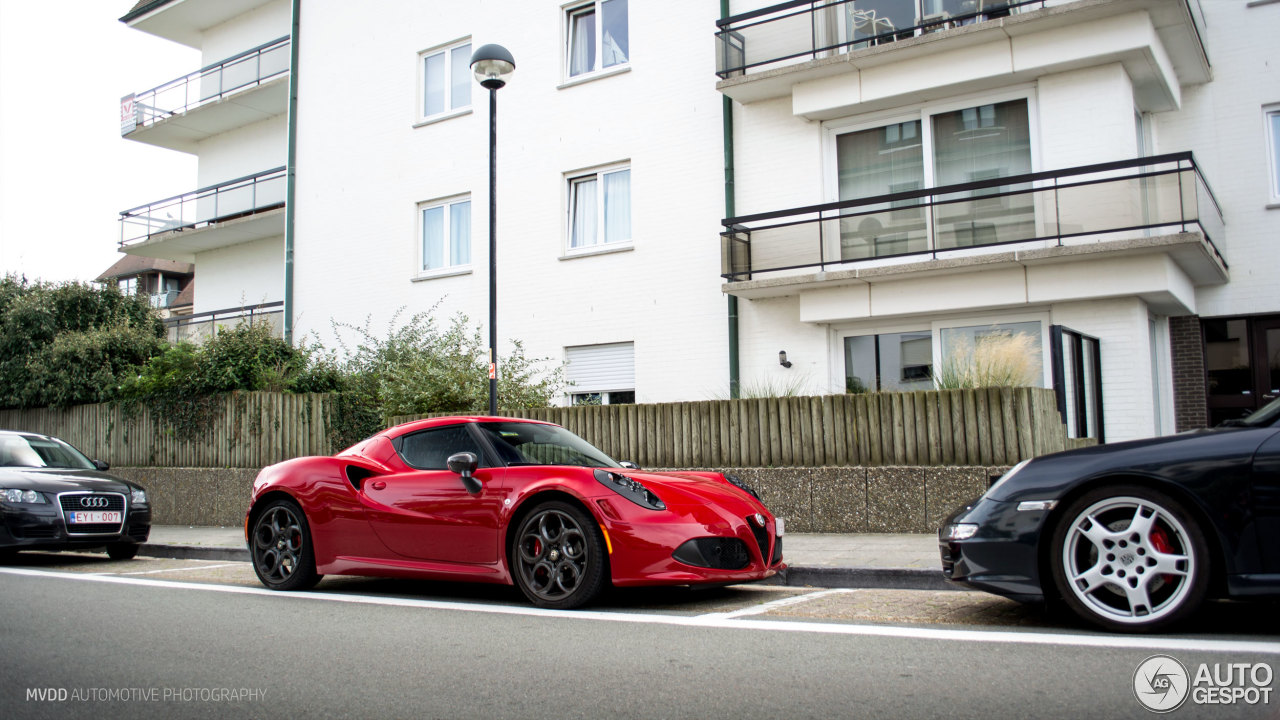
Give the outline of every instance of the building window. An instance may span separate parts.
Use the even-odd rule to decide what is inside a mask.
[[[570,250],[581,250],[603,245],[627,244],[631,242],[631,200],[629,167],[615,167],[569,178],[569,193],[568,230]]]
[[[132,296],[138,294],[138,281],[137,277],[131,277],[117,280],[118,287],[121,293],[126,296]]]
[[[629,58],[628,0],[597,0],[585,5],[577,5],[566,10],[567,30],[567,67],[570,78],[625,64]]]
[[[472,78],[470,67],[471,45],[469,41],[420,53],[420,64],[422,83],[422,102],[420,110],[420,119],[426,120],[444,116],[470,107]]]
[[[851,130],[833,127],[837,199],[842,201],[1026,174],[1032,171],[1028,98],[1019,98],[950,110],[923,110],[918,117]],[[938,198],[948,201],[927,218],[919,199],[912,198],[858,208],[840,220],[840,255],[845,261],[925,251],[931,246],[946,249],[1006,242],[1036,235],[1031,194],[1003,195],[1030,185],[1018,184],[949,194]]]
[[[1012,386],[1045,387],[1042,324],[1039,320],[958,327],[944,327],[939,330],[940,364],[935,374],[937,385],[941,388]]]
[[[927,330],[874,335],[844,337],[845,365],[845,391],[852,393],[883,391],[908,391],[933,389],[933,345],[931,330]]]
[[[470,265],[471,224],[470,219],[470,198],[465,198],[424,204],[419,206],[419,213],[421,230],[419,250],[419,274],[429,274]]]
[[[1272,106],[1266,110],[1265,114],[1270,172],[1270,198],[1272,203],[1280,203],[1280,106]]]
[[[566,347],[566,380],[569,384],[570,400],[573,405],[592,404],[631,404],[635,402],[635,377],[634,344],[630,342]]]

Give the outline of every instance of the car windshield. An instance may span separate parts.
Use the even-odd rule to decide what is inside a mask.
[[[1274,425],[1280,418],[1280,398],[1277,398],[1261,408],[1244,418],[1227,420],[1220,425],[1234,427],[1268,427]]]
[[[93,462],[69,445],[56,439],[34,435],[12,434],[0,435],[0,467],[55,468],[78,469],[94,469]]]
[[[507,465],[565,465],[593,467],[621,468],[619,464],[602,452],[573,433],[558,426],[532,423],[508,422],[480,423],[480,428],[491,440],[499,455]]]

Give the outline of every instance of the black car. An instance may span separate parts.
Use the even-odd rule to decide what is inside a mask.
[[[90,460],[67,443],[52,437],[32,433],[0,431],[0,556],[9,555],[18,550],[78,550],[104,547],[112,559],[132,559],[149,536],[151,515],[145,490],[140,486],[107,474],[105,463]]]
[[[948,578],[971,587],[1025,601],[1062,601],[1084,620],[1115,631],[1149,631],[1164,628],[1189,616],[1206,597],[1248,598],[1280,595],[1280,403],[1277,399],[1244,420],[1232,420],[1217,428],[1051,454],[1019,463],[996,481],[981,498],[951,514],[938,531],[943,569]]]

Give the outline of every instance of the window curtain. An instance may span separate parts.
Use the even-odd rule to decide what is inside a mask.
[[[630,178],[629,169],[623,171],[608,173],[603,176],[604,181],[605,225],[604,242],[608,243],[629,241],[631,237]]]
[[[597,180],[593,178],[574,181],[571,186],[572,190],[571,248],[577,248],[596,244],[598,215],[597,204]]]
[[[422,210],[422,270],[438,269],[444,266],[444,246],[443,237],[444,207],[434,207]]]
[[[456,266],[470,264],[470,243],[471,233],[470,210],[470,201],[454,203],[450,208],[450,264]]]
[[[473,81],[470,66],[471,45],[469,43],[457,47],[451,50],[451,66],[450,70],[451,80],[451,108],[456,109],[471,105],[471,89]]]
[[[1031,173],[1030,138],[1026,99],[982,106],[933,116],[935,184],[941,186],[1022,174]]]
[[[445,110],[445,53],[437,53],[424,58],[424,117],[440,113]]]
[[[571,16],[570,41],[570,75],[573,76],[592,71],[595,65],[595,11],[588,11]]]
[[[605,0],[601,5],[603,39],[602,40],[602,53],[603,67],[609,67],[627,62],[629,50],[628,31],[628,0]]]

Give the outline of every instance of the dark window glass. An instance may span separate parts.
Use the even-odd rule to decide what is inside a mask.
[[[451,455],[461,452],[470,452],[482,457],[479,446],[465,425],[454,425],[446,427],[427,430],[404,437],[400,446],[400,454],[406,463],[417,469],[432,470],[447,470],[447,460]]]
[[[1252,393],[1253,384],[1246,319],[1229,320],[1205,320],[1203,324],[1205,335],[1206,370],[1208,379],[1208,391],[1210,395],[1235,396]]]

